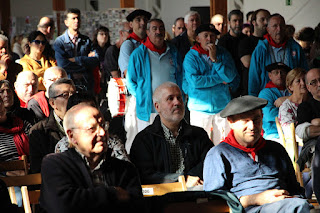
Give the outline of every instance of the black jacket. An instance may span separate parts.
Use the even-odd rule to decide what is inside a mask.
[[[53,111],[51,111],[48,118],[46,118],[33,126],[30,131],[29,138],[30,160],[30,167],[31,173],[39,173],[41,169],[41,165],[43,157],[49,153],[53,153],[56,145],[65,135],[65,133],[60,130],[56,121],[54,117]]]
[[[191,46],[187,33],[187,31],[185,31],[170,41],[177,47],[175,48],[177,48],[182,60],[183,60],[185,56],[192,46]]]
[[[177,181],[179,174],[175,173],[170,173],[171,169],[171,160],[169,148],[169,144],[166,142],[161,124],[159,115],[158,115],[152,125],[149,126],[139,133],[138,133],[133,142],[130,152],[130,159],[136,166],[139,172],[142,184],[151,184]],[[207,153],[213,145],[204,129],[189,125],[184,120],[182,121],[181,140],[180,145],[184,159],[184,165],[185,167],[183,175],[199,176],[203,180],[203,163]]]
[[[90,173],[85,162],[75,150],[72,148],[62,153],[56,153],[47,155],[43,160],[41,171],[42,179],[40,200],[40,206],[47,212],[67,213],[72,212],[122,212],[133,203],[120,203],[117,199],[115,187],[120,187],[129,192],[132,201],[142,199],[142,192],[138,174],[135,168],[131,163],[114,158],[110,156],[111,148],[107,152],[106,161],[101,166],[105,176],[107,186],[102,185],[94,186]]]

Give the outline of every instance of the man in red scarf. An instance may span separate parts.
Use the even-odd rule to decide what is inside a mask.
[[[264,89],[260,92],[258,97],[268,100],[268,104],[262,110],[264,115],[263,120],[264,139],[272,140],[280,142],[280,141],[275,121],[275,117],[278,117],[279,108],[283,102],[287,99],[290,94],[285,85],[287,73],[291,70],[291,68],[282,63],[274,63],[266,66],[266,71],[268,71],[268,75],[270,80],[266,85]]]
[[[165,27],[163,21],[159,19],[152,19],[148,22],[147,29],[147,38],[144,43],[134,50],[130,57],[127,75],[127,88],[132,95],[136,98],[136,108],[137,126],[139,132],[152,123],[157,114],[152,102],[152,95],[156,88],[163,83],[169,81],[178,84],[181,89],[182,79],[182,62],[177,50],[174,45],[168,43],[164,40],[165,34]],[[126,145],[127,151],[129,147]]]
[[[226,137],[230,129],[226,119],[221,118],[219,114],[229,102],[231,99],[231,93],[236,91],[240,82],[240,78],[231,55],[226,49],[218,45],[215,45],[216,36],[221,33],[211,24],[202,24],[196,30],[196,43],[189,51],[186,55],[183,64],[184,71],[183,90],[188,96],[188,108],[190,111],[190,124],[200,127],[205,129],[214,144],[218,144],[222,139]]]
[[[280,62],[287,65],[292,69],[298,67],[305,68],[303,69],[308,70],[308,66],[306,58],[304,53],[300,45],[293,39],[286,36],[285,32],[285,28],[286,24],[284,18],[279,14],[272,14],[268,19],[267,32],[268,33],[264,36],[265,40],[259,42],[257,46],[252,54],[251,58],[249,71],[248,90],[248,94],[251,95],[258,96],[259,93],[265,86],[270,80],[266,71],[265,68],[268,65],[276,62]]]
[[[129,60],[131,53],[145,41],[147,35],[146,34],[147,23],[151,17],[153,15],[149,12],[144,10],[138,9],[129,14],[126,18],[129,23],[130,27],[131,29],[132,27],[132,33],[130,33],[128,39],[121,45],[118,63],[121,71],[121,76],[124,77],[126,76]]]
[[[304,190],[296,180],[295,173],[290,159],[286,151],[282,145],[276,142],[271,141],[267,141],[261,136],[263,115],[261,108],[267,105],[267,100],[251,96],[242,96],[231,101],[221,113],[221,117],[227,117],[231,130],[227,138],[218,145],[212,148],[207,154],[204,165],[204,191],[219,190],[226,190],[235,194],[239,199],[246,212],[309,212],[310,208],[307,200],[303,199],[304,195]]]
[[[130,57],[133,51],[141,45],[146,38],[146,34],[147,22],[151,18],[152,14],[146,10],[137,9],[129,14],[126,18],[129,24],[132,29],[132,33],[130,33],[127,40],[123,42],[121,46],[118,60],[118,64],[121,72],[121,76],[126,77]],[[126,97],[126,105],[125,124],[125,129],[127,133],[126,136],[127,139],[126,144],[126,148],[128,144],[129,145],[127,149],[128,153],[130,150],[130,148],[135,136],[138,132],[136,116],[135,114],[136,108],[135,101],[135,97],[130,95]]]

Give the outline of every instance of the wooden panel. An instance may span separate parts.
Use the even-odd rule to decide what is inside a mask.
[[[58,11],[62,11],[66,10],[65,5],[65,0],[52,0],[53,10]]]
[[[10,11],[11,11],[10,6],[10,0],[1,0],[0,13],[1,30],[2,30],[9,35],[10,25],[11,25],[10,16],[11,16]]]
[[[227,10],[227,0],[210,0],[210,17],[211,17],[216,14],[221,14],[224,18],[224,22],[227,23],[227,17],[228,13]],[[227,31],[227,25],[226,23],[223,27],[222,35],[223,33],[224,35]]]
[[[120,0],[120,7],[123,8],[131,8],[135,7],[135,1],[133,0]]]

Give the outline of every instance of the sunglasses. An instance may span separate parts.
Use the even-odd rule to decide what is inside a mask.
[[[30,43],[35,43],[37,45],[41,45],[39,44],[45,45],[46,43],[46,41],[36,40],[34,40]]]

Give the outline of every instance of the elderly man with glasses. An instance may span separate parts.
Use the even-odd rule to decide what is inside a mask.
[[[36,173],[40,172],[41,168],[41,163],[44,156],[50,153],[53,153],[56,144],[65,134],[62,123],[66,110],[67,102],[70,96],[75,93],[76,89],[72,79],[62,78],[51,84],[49,88],[49,103],[53,110],[50,112],[49,117],[41,121],[34,125],[30,131],[29,139],[30,147],[30,154],[31,172]]]
[[[111,156],[112,149],[109,149],[107,143],[108,137],[108,133],[105,127],[105,122],[101,113],[98,109],[85,103],[81,103],[71,108],[66,114],[63,125],[72,148],[62,153],[50,154],[44,158],[41,172],[42,176],[41,194],[40,199],[41,206],[47,212],[100,212],[104,211],[117,212],[128,212],[133,209],[138,212],[141,212],[133,202],[142,198],[142,192],[138,174],[134,165],[128,162],[117,159]]]

